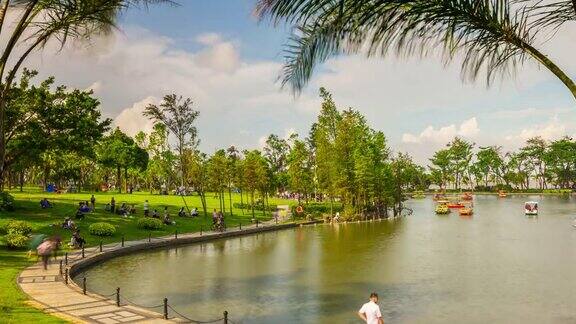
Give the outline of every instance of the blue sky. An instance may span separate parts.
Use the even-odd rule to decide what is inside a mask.
[[[284,137],[293,131],[305,136],[319,109],[318,88],[323,85],[332,92],[340,108],[352,107],[362,112],[374,128],[385,131],[393,150],[411,153],[419,162],[425,162],[433,152],[455,136],[462,136],[482,146],[498,144],[509,150],[518,147],[529,137],[539,135],[551,140],[563,136],[576,134],[576,101],[560,82],[534,62],[528,61],[514,77],[506,77],[487,89],[481,78],[475,83],[462,83],[457,62],[445,68],[438,57],[402,59],[393,57],[369,59],[359,56],[334,58],[320,68],[302,95],[296,98],[286,91],[282,91],[275,81],[281,69],[282,47],[289,33],[289,27],[276,28],[267,22],[258,23],[252,15],[255,0],[180,0],[181,6],[155,5],[146,10],[130,10],[121,17],[121,30],[89,45],[71,46],[61,53],[50,47],[32,58],[28,65],[39,69],[43,78],[54,74],[58,82],[82,89],[91,88],[101,101],[106,116],[114,119],[116,124],[131,135],[140,130],[149,131],[152,125],[140,115],[146,104],[159,102],[164,94],[175,93],[194,99],[200,114],[198,124],[202,149],[209,153],[219,148],[234,145],[244,148],[258,147],[270,132]],[[538,46],[576,79],[576,61],[572,58],[576,48],[576,26],[570,25],[558,33],[554,40]]]

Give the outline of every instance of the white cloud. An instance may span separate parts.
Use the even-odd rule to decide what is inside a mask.
[[[146,133],[150,133],[154,127],[154,122],[144,116],[143,113],[146,107],[151,104],[158,104],[159,100],[156,98],[151,96],[135,103],[130,107],[123,110],[114,120],[114,127],[118,127],[128,135],[133,136],[140,131],[144,131]]]
[[[520,132],[514,135],[507,136],[504,138],[512,143],[523,143],[530,138],[534,137],[539,136],[546,140],[556,140],[562,137],[567,135],[571,135],[571,128],[569,124],[561,121],[557,116],[555,116],[545,123],[528,125],[528,127],[523,128]]]
[[[96,81],[86,88],[85,91],[92,90],[95,95],[99,94],[102,89],[102,85],[103,86],[101,81]]]
[[[418,144],[427,143],[446,143],[453,139],[456,136],[460,136],[470,138],[475,137],[480,131],[476,118],[477,117],[473,117],[464,121],[458,126],[453,124],[436,129],[434,126],[428,126],[423,131],[416,135],[408,133],[404,133],[402,136],[402,143],[414,143]]]
[[[204,33],[196,37],[196,41],[201,44],[206,45],[213,45],[218,43],[221,42],[221,38],[219,34],[215,33]]]

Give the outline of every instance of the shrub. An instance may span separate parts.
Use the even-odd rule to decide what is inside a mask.
[[[9,211],[13,211],[14,209],[14,199],[12,195],[11,195],[7,192],[0,192],[0,210]]]
[[[112,225],[108,223],[102,222],[98,222],[100,223],[94,223],[89,226],[89,234],[102,237],[107,236],[112,236],[116,232],[116,228]]]
[[[331,210],[330,202],[324,203],[316,203],[302,204],[304,210],[304,214],[313,214],[318,215],[325,214],[329,214]],[[339,203],[335,203],[332,210],[334,213],[338,212],[342,212],[342,205]],[[298,216],[298,213],[296,211],[297,206],[291,206],[291,211],[294,216]]]
[[[4,236],[4,238],[6,244],[9,248],[18,249],[25,248],[28,244],[28,237],[22,234],[18,233],[10,233]]]
[[[32,228],[30,224],[24,221],[14,220],[12,220],[7,223],[4,227],[4,231],[8,234],[19,234],[25,236],[29,235],[32,231]]]
[[[152,218],[139,218],[137,222],[137,227],[142,229],[153,230],[157,230],[162,228],[163,227],[163,223],[160,219]]]

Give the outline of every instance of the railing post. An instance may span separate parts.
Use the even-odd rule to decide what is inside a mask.
[[[200,236],[202,236],[203,228],[204,227],[200,226]]]
[[[179,231],[175,230],[175,239],[178,239],[178,232]]]
[[[118,286],[116,289],[116,303],[117,307],[120,307],[120,289]]]
[[[257,220],[256,218],[256,226],[258,229],[259,222],[258,218]]]
[[[151,233],[149,233],[148,240],[149,244],[151,241]]]
[[[66,251],[65,256],[65,265],[68,265],[68,254]]]
[[[124,247],[125,241],[125,239],[124,234],[122,237],[121,246]]]
[[[83,279],[83,294],[86,295],[86,280],[87,280],[85,276]]]
[[[63,260],[60,260],[59,265],[59,274],[62,275],[63,273]]]
[[[65,271],[64,280],[65,278],[65,284],[68,285],[68,268],[66,268]]]
[[[224,318],[224,324],[228,324],[228,312],[226,311],[223,312]]]
[[[85,258],[85,249],[83,245],[82,247],[82,252],[81,250],[82,258]]]
[[[164,319],[167,320],[168,318],[168,299],[166,298],[164,298]]]
[[[241,232],[242,228],[242,224],[240,220],[239,225],[239,229]]]
[[[102,241],[100,241],[99,247],[99,251],[102,252]]]

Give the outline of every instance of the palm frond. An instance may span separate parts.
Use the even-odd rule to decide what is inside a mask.
[[[438,49],[442,51],[445,64],[451,63],[458,53],[463,57],[461,68],[462,77],[469,80],[476,80],[480,74],[485,73],[488,86],[499,75],[507,75],[513,72],[515,66],[524,62],[527,57],[526,47],[532,43],[537,32],[530,29],[529,14],[524,6],[513,6],[509,0],[389,0],[371,1],[349,0],[261,0],[256,7],[256,15],[261,19],[268,18],[276,24],[281,22],[294,23],[298,26],[285,51],[286,62],[281,78],[284,85],[288,85],[296,92],[300,91],[309,79],[316,64],[340,53],[364,53],[370,56],[386,56],[391,49],[401,56],[419,55],[424,56]]]

